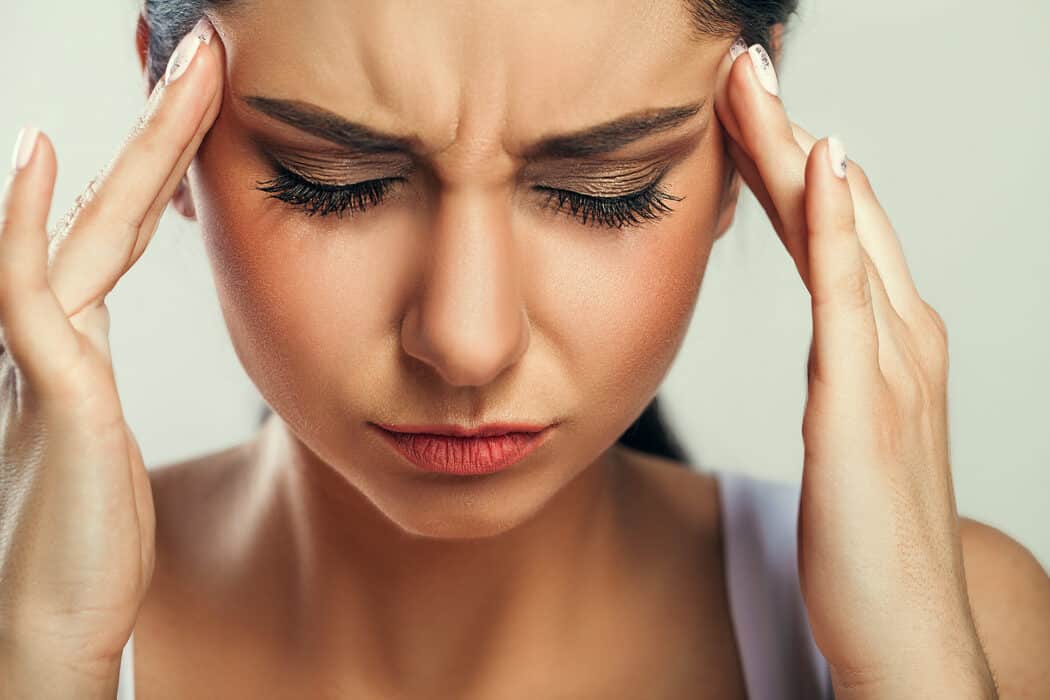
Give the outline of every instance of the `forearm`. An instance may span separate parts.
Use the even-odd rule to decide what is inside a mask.
[[[4,700],[68,700],[73,697],[79,700],[114,700],[117,692],[120,658],[106,662],[90,669],[81,669],[64,662],[54,653],[48,653],[46,649],[33,650],[6,646],[0,650],[0,697]]]

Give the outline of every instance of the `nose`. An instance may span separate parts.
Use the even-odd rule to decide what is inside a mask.
[[[530,341],[529,319],[523,300],[516,243],[513,237],[507,198],[479,188],[447,191],[442,194],[426,242],[428,248],[420,291],[404,316],[401,332],[402,347],[406,353],[433,368],[448,384],[458,386],[480,386],[491,382],[522,356]]]

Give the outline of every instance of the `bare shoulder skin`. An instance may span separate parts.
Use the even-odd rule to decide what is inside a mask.
[[[257,439],[220,452],[150,470],[157,510],[157,568],[135,631],[136,694],[144,700],[220,695],[301,698],[302,689],[337,689],[363,697],[450,697],[435,684],[426,696],[422,687],[385,688],[367,665],[368,649],[355,647],[355,654],[326,654],[318,638],[332,640],[335,649],[353,646],[352,621],[331,608],[326,619],[311,618],[311,579],[295,569],[308,559],[296,550],[314,545],[296,539],[294,526],[274,508],[260,471]],[[559,652],[565,664],[557,668],[515,654],[494,686],[507,689],[504,695],[490,689],[476,697],[514,697],[524,683],[549,682],[546,691],[575,689],[579,697],[695,697],[744,698],[742,675],[725,592],[716,486],[712,475],[680,467],[671,461],[619,446],[614,448],[622,471],[623,517],[631,537],[616,546],[630,553],[628,572],[589,571],[584,605],[573,618],[574,634],[550,642],[572,646]],[[370,592],[345,590],[343,609]],[[478,630],[478,649],[486,649],[485,630]],[[528,645],[531,631],[523,627],[521,642]],[[517,647],[510,635],[507,650]]]

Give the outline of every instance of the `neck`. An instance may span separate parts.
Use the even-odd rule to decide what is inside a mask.
[[[316,652],[354,659],[378,679],[392,679],[400,693],[407,685],[434,692],[438,680],[501,675],[494,666],[517,654],[526,653],[535,669],[537,653],[557,666],[560,655],[572,650],[574,631],[581,629],[585,611],[596,605],[607,611],[611,603],[601,597],[632,568],[627,547],[632,530],[626,508],[623,463],[615,449],[606,451],[525,522],[495,537],[449,541],[405,534],[333,467],[323,462],[294,436],[284,422],[271,417],[257,443],[265,525],[272,534],[262,540],[285,565],[286,585],[295,602],[289,633]]]

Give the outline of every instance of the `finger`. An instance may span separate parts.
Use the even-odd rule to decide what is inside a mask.
[[[845,172],[845,153],[840,141],[833,137],[816,142],[806,162],[805,202],[806,222],[808,227],[813,335],[814,371],[818,379],[858,397],[862,401],[870,398],[875,379],[879,378],[879,340],[872,304],[872,293],[863,259],[861,245],[855,230],[854,211]]]
[[[0,327],[6,352],[34,386],[41,389],[49,389],[53,378],[60,375],[63,368],[70,366],[78,354],[79,340],[47,282],[47,245],[46,224],[53,193],[57,167],[54,151],[50,140],[36,129],[25,129],[20,134],[13,156],[13,168],[5,181],[0,223]]]
[[[860,249],[871,293],[871,301],[878,337],[878,363],[883,376],[889,379],[898,378],[907,379],[911,374],[915,361],[907,342],[910,332],[907,325],[898,314],[889,298],[880,272],[861,241]]]
[[[777,232],[783,244],[801,272],[807,265],[800,261],[807,259],[804,199],[806,156],[796,140],[782,103],[774,91],[779,90],[772,65],[761,46],[756,43],[733,63],[727,82],[727,99],[740,131],[739,145],[756,165],[763,185],[777,212],[782,225]],[[755,65],[761,67],[763,78],[756,71]]]
[[[740,55],[748,51],[748,45],[738,36],[728,50],[716,74],[715,88],[714,92],[716,113],[723,128],[732,139],[738,142],[742,139],[740,129],[728,100],[728,77],[733,64]],[[807,156],[810,150],[817,139],[804,129],[791,121],[791,126],[796,141]]]
[[[796,142],[807,157],[810,153],[817,140],[816,138],[802,127],[791,121],[791,129]],[[849,171],[847,168],[847,178],[849,181]]]
[[[716,73],[715,88],[715,107],[716,113],[723,128],[732,140],[740,141],[740,132],[733,112],[728,102],[728,77],[733,64],[740,55],[747,52],[747,44],[739,35],[728,49]]]
[[[854,207],[858,233],[863,247],[878,271],[887,294],[897,314],[905,320],[913,319],[918,314],[926,311],[905,259],[901,243],[887,214],[879,201],[863,168],[851,159],[847,168],[847,175]],[[801,126],[791,123],[794,135],[801,148],[808,154],[816,139]]]
[[[887,294],[897,312],[905,319],[911,321],[917,318],[919,313],[925,313],[925,306],[919,294],[904,255],[900,240],[887,214],[879,201],[865,172],[859,165],[852,161],[848,169],[850,186],[858,219],[858,233],[862,243],[878,270],[885,284]]]
[[[785,235],[785,227],[775,203],[767,190],[756,165],[738,143],[731,139],[727,139],[727,150],[733,161],[734,166],[762,206],[771,222],[776,232],[783,242]],[[785,247],[793,261],[804,285],[809,289],[809,267],[806,236],[804,234],[799,235],[800,242],[789,247],[786,243]]]
[[[735,168],[741,175],[746,184],[766,211],[776,229],[780,227],[779,215],[771,198],[762,181],[756,165],[736,141],[729,139],[727,143],[727,149],[732,160]]]
[[[100,301],[141,254],[153,234],[155,226],[217,112],[222,88],[222,49],[206,17],[180,43],[168,67],[186,66],[173,82],[159,81],[140,119],[118,153],[89,190],[53,242],[49,276],[53,290],[69,316],[91,303]]]
[[[135,262],[145,249],[181,181],[185,176],[191,164],[196,157],[200,146],[215,120],[221,108],[223,95],[221,84],[214,92],[210,104],[193,137],[184,151],[157,198],[144,218],[140,228],[143,234],[138,240],[139,245],[133,253],[131,264]],[[222,73],[221,68],[225,63],[225,52],[221,41],[216,41],[213,49],[219,56],[217,64],[220,68],[220,81]]]

